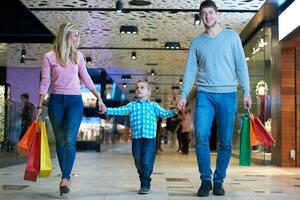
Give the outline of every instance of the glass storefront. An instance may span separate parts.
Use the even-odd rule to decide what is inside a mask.
[[[248,66],[250,81],[251,95],[253,103],[251,113],[258,117],[268,130],[271,132],[271,98],[271,40],[271,27],[264,27],[260,30],[259,30],[245,46],[244,49],[247,62]],[[243,105],[243,95],[240,87],[239,89],[238,112],[236,120],[235,130],[234,145],[234,153],[238,154],[239,150],[240,140],[240,132],[242,124],[242,119],[245,112]],[[271,164],[271,152],[270,148],[266,149],[261,145],[256,146],[252,147],[252,161],[257,163],[264,164]]]

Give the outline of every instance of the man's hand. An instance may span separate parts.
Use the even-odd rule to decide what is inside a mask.
[[[252,105],[252,102],[251,97],[247,96],[245,96],[243,100],[244,100],[244,107],[247,108],[251,109]]]
[[[185,109],[186,103],[186,99],[180,99],[177,106],[179,109]]]

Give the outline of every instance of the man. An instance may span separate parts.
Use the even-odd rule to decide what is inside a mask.
[[[26,132],[28,128],[31,124],[32,123],[35,109],[34,105],[30,102],[29,101],[29,95],[26,93],[24,93],[20,95],[21,101],[24,105],[21,116],[21,129],[22,127],[21,133],[19,137],[19,139],[20,141]]]
[[[251,108],[252,103],[250,94],[248,70],[242,45],[239,37],[237,33],[231,30],[223,28],[218,24],[217,8],[214,2],[210,0],[206,0],[201,3],[199,11],[202,20],[205,27],[205,31],[192,41],[189,52],[184,75],[184,82],[181,93],[181,97],[178,103],[178,108],[183,109],[186,104],[186,99],[196,79],[197,90],[195,108],[195,125],[196,153],[201,182],[197,195],[201,197],[209,195],[211,189],[214,195],[224,195],[225,191],[223,187],[223,182],[231,155],[232,147],[232,139],[234,119],[237,109],[237,78],[238,78],[242,88],[244,96],[243,100],[245,107]],[[215,116],[217,121],[219,133],[219,149],[217,159],[216,168],[213,174],[213,186],[211,181],[212,177],[212,171],[210,165],[210,154],[209,139],[211,131],[211,126]]]

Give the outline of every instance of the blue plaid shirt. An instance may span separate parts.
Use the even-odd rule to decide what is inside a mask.
[[[130,125],[132,133],[132,138],[155,138],[156,136],[157,123],[156,118],[158,116],[162,118],[166,118],[174,116],[176,114],[176,110],[166,110],[161,107],[155,102],[150,102],[149,100],[141,101],[136,100],[127,104],[127,105],[116,108],[107,108],[106,114],[111,115],[129,115],[130,119]]]

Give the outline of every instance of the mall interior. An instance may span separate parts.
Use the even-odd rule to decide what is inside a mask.
[[[80,32],[80,44],[78,48],[85,56],[88,72],[107,107],[118,107],[126,104],[134,99],[136,80],[146,80],[150,83],[152,92],[150,100],[158,103],[166,109],[177,105],[183,80],[184,69],[190,44],[204,29],[198,13],[201,1],[170,0],[166,1],[154,0],[67,0],[12,0],[1,2],[0,41],[0,199],[103,199],[108,200],[119,199],[198,199],[197,191],[201,183],[195,153],[195,144],[193,123],[195,102],[195,87],[188,97],[188,107],[191,111],[189,154],[181,154],[178,141],[175,147],[170,148],[170,138],[166,129],[166,119],[161,122],[161,137],[158,142],[163,150],[157,150],[152,179],[151,193],[144,195],[138,195],[139,180],[131,153],[131,133],[128,116],[108,116],[97,112],[97,100],[83,83],[81,89],[84,109],[82,121],[78,132],[76,144],[77,151],[75,163],[72,172],[72,183],[70,193],[60,197],[58,184],[61,174],[55,150],[55,139],[47,111],[48,95],[44,98],[42,118],[45,122],[52,161],[52,171],[50,176],[46,178],[39,177],[36,182],[23,180],[27,157],[18,153],[17,148],[21,131],[21,116],[23,105],[19,96],[26,92],[29,96],[29,100],[37,107],[39,95],[39,84],[41,77],[41,66],[43,55],[50,50],[58,27],[61,22],[70,21],[78,25]],[[260,119],[264,127],[277,142],[269,148],[259,145],[251,148],[251,166],[240,166],[240,155],[242,120],[245,115],[242,90],[238,85],[238,110],[235,119],[232,156],[224,184],[226,195],[222,197],[211,195],[206,199],[273,199],[300,199],[300,13],[300,0],[215,0],[218,10],[219,23],[222,27],[234,30],[239,34],[242,42],[248,67],[251,93],[253,104],[251,113]],[[210,145],[211,151],[211,165],[214,170],[218,148],[218,129],[215,122],[211,129]]]

